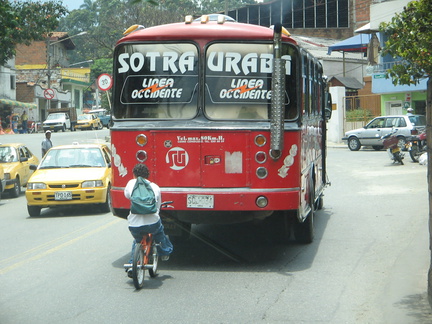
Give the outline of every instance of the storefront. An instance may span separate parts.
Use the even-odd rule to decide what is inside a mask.
[[[30,124],[36,120],[38,115],[37,110],[37,104],[23,102],[7,99],[0,99],[0,135],[4,133],[19,133],[21,128],[21,117],[24,111],[25,111],[28,116],[28,123]]]

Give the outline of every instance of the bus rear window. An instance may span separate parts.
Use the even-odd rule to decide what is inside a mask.
[[[113,110],[115,118],[119,119],[126,118],[171,119],[192,119],[197,113],[198,75],[198,56],[196,47],[192,44],[173,44],[169,43],[163,44],[137,44],[120,46],[116,52],[115,57],[114,70],[116,83],[114,85],[114,106]]]
[[[271,87],[273,67],[273,46],[269,44],[243,43],[239,44],[225,43],[211,44],[207,49],[206,54],[205,114],[211,119],[221,119],[268,120],[270,116],[271,100]],[[285,119],[293,119],[297,117],[295,82],[296,71],[294,67],[296,62],[295,49],[285,43],[282,58],[286,61],[285,68],[286,72]]]

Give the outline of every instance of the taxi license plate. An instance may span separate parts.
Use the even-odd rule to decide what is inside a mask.
[[[55,192],[55,200],[72,200],[72,192],[70,191],[63,191],[59,192]]]
[[[189,194],[188,196],[187,194],[187,207],[190,208],[214,208],[214,196],[212,195],[193,195]]]

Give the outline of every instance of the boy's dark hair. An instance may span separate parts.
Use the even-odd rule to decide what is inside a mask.
[[[135,177],[141,177],[147,179],[149,176],[149,171],[148,167],[144,164],[136,164],[133,169],[133,173]]]

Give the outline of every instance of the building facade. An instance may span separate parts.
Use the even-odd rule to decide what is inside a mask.
[[[28,100],[33,96],[33,101],[37,106],[37,113],[35,117],[35,121],[44,121],[47,115],[47,109],[67,107],[75,107],[79,114],[84,107],[84,97],[86,92],[91,92],[90,73],[90,68],[72,67],[68,60],[67,52],[76,48],[69,34],[62,32],[53,32],[43,41],[35,41],[28,45],[18,45],[16,50],[15,65],[17,72],[16,80],[17,88],[17,98]]]

